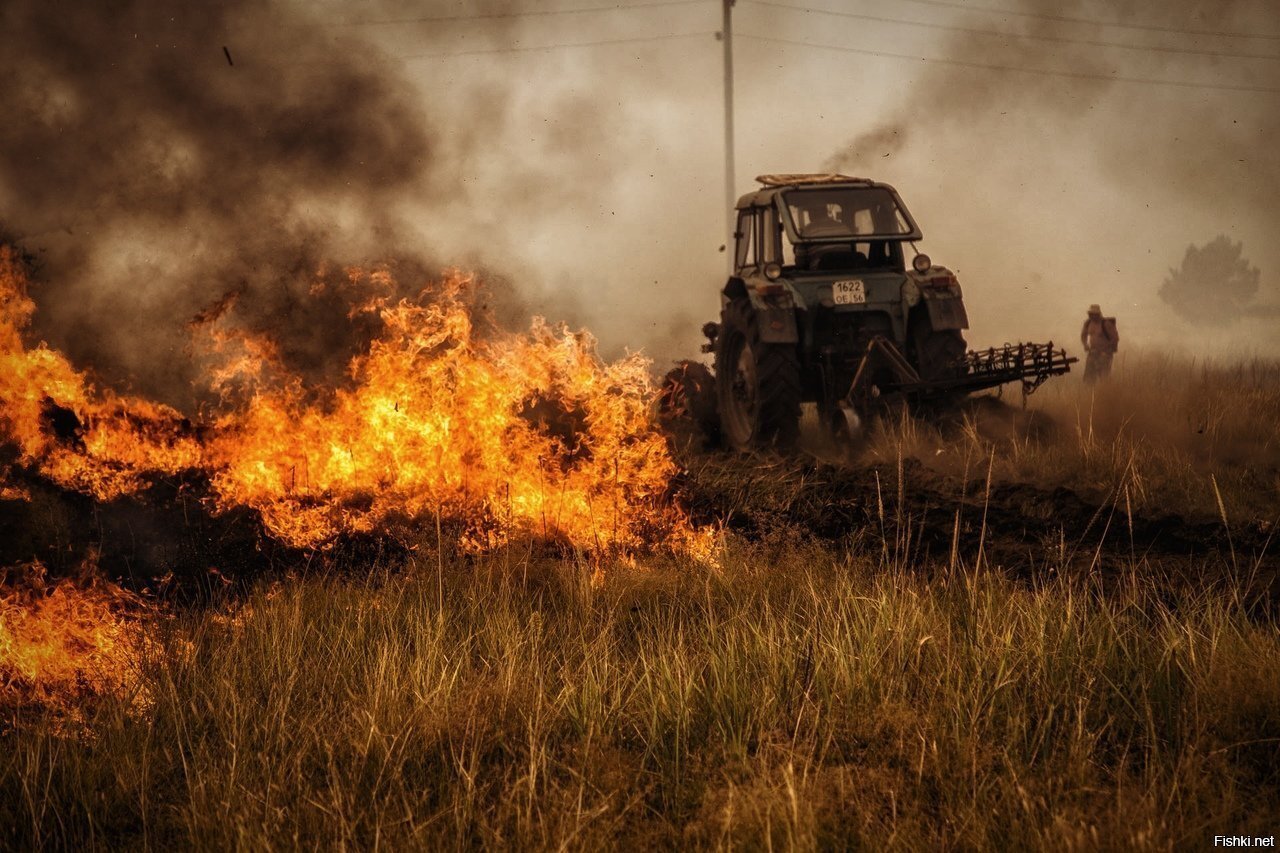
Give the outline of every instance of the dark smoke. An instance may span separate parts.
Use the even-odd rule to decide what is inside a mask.
[[[970,76],[945,63],[925,67],[901,99],[897,114],[870,130],[858,135],[826,162],[826,169],[873,173],[880,158],[895,154],[921,135],[962,133],[972,121],[994,110],[1005,112],[1032,111],[1043,108],[1048,91],[1052,109],[1069,115],[1087,109],[1091,100],[1109,84],[1089,79],[1072,80],[1070,97],[1060,97],[1061,82],[1051,78],[1000,72]],[[994,38],[967,32],[955,32],[932,55],[950,62],[1009,67],[1045,67],[1044,43],[1032,40]],[[1054,51],[1059,64],[1078,74],[1104,74],[1107,68],[1093,49],[1064,47]],[[1017,36],[1054,37],[1066,28],[1062,23],[1034,18],[1003,18],[999,25]],[[1008,6],[1028,12],[1063,13],[1064,5],[1084,8],[1084,3],[1064,4],[1056,0],[1022,0]],[[992,29],[989,18],[982,25]]]
[[[829,158],[824,165],[824,171],[837,172],[847,168],[872,170],[877,159],[887,157],[899,151],[907,144],[910,134],[908,125],[896,121],[890,124],[880,126],[855,138],[845,149]]]
[[[1115,87],[1107,78],[1134,78],[1243,85],[1265,89],[1280,86],[1280,65],[1268,58],[1280,56],[1269,41],[1234,41],[1175,34],[1157,35],[1069,22],[1068,17],[1197,30],[1248,32],[1272,18],[1265,0],[1179,0],[1159,4],[1141,0],[1099,4],[1084,0],[1020,0],[1003,4],[1011,14],[956,19],[957,29],[932,56],[944,62],[924,67],[902,100],[896,117],[858,136],[829,160],[829,166],[859,166],[905,143],[908,130],[945,131],[983,115],[1034,106],[1037,112],[1071,115],[1087,112],[1101,95]],[[1225,151],[1207,150],[1199,162],[1230,161],[1233,153],[1245,152],[1275,180],[1280,164],[1272,157],[1256,162],[1267,151],[1258,145],[1271,134],[1244,132],[1233,119],[1237,101],[1228,107],[1217,104],[1210,89],[1193,118],[1218,118],[1214,128],[1203,128],[1188,119],[1185,98],[1177,101],[1184,109],[1169,111],[1160,87],[1128,89],[1144,107],[1132,116],[1134,128],[1154,119],[1161,126],[1183,126],[1189,137],[1200,139],[1207,130],[1229,146]],[[1177,46],[1211,53],[1220,45],[1226,58],[1162,52],[1148,53],[1106,46],[1107,42],[1157,48]],[[1254,96],[1256,112],[1272,130],[1280,119],[1267,93]],[[1151,136],[1138,134],[1134,147],[1143,147]],[[1256,60],[1232,55],[1242,48]],[[962,70],[986,65],[987,72]],[[1199,60],[1201,73],[1187,64]],[[1063,77],[1037,71],[1060,72]]]
[[[404,200],[432,193],[433,132],[410,87],[367,45],[342,31],[321,28],[301,10],[245,1],[182,4],[135,0],[98,3],[10,0],[0,10],[0,232],[9,232],[40,259],[38,332],[109,378],[182,402],[190,391],[190,364],[182,357],[187,319],[231,289],[242,291],[236,308],[247,325],[279,333],[301,368],[328,369],[355,342],[334,336],[349,305],[305,299],[317,275],[342,280],[342,266],[399,258],[403,280],[416,287],[432,266],[401,213]]]

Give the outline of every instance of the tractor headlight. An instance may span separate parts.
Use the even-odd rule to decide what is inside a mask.
[[[782,269],[780,265],[775,262],[765,264],[763,271],[766,278],[771,281],[776,281],[781,277]]]
[[[922,253],[915,256],[912,263],[913,267],[915,271],[922,274],[927,272],[932,266],[932,262],[928,255]]]

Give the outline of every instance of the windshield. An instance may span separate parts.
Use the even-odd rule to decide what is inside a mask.
[[[885,237],[906,236],[913,232],[912,226],[890,191],[877,187],[838,187],[795,190],[784,193],[783,197],[795,231],[802,240],[826,240],[862,237]]]

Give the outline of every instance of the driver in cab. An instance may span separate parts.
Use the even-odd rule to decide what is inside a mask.
[[[836,215],[840,210],[840,206],[823,203],[815,208],[806,210],[807,223],[801,230],[802,236],[812,238],[847,236],[850,232],[848,225],[840,220]]]

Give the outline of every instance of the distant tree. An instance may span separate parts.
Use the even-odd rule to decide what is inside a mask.
[[[1226,235],[1220,235],[1200,248],[1193,244],[1187,248],[1180,268],[1170,270],[1159,291],[1160,297],[1185,319],[1216,325],[1225,325],[1249,315],[1255,308],[1260,285],[1260,270],[1252,266],[1243,256],[1243,243],[1233,243]]]

